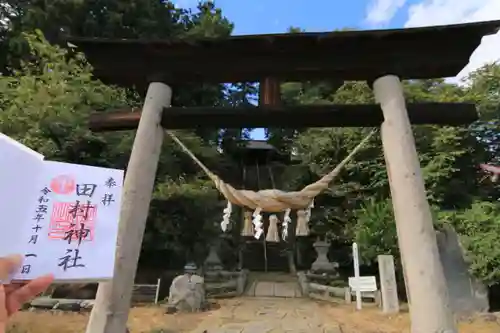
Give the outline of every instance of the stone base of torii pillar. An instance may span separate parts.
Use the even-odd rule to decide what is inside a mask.
[[[431,212],[427,199],[411,126],[406,108],[402,84],[397,76],[388,75],[377,79],[373,83],[373,90],[377,101],[381,106],[384,117],[381,133],[397,229],[399,245],[410,301],[411,333],[458,333],[449,304],[448,291],[438,250]]]

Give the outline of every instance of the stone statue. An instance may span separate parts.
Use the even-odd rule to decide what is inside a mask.
[[[192,263],[188,263],[184,268],[185,274],[176,277],[172,282],[170,288],[167,309],[167,313],[174,313],[178,311],[185,312],[195,312],[204,310],[207,306],[205,295],[204,278],[196,274],[197,270],[196,264]]]

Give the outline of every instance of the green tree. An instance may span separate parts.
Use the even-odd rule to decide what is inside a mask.
[[[369,263],[373,262],[378,255],[385,254],[392,255],[399,259],[399,252],[397,240],[397,233],[394,221],[394,217],[391,199],[386,199],[377,201],[373,197],[355,211],[354,216],[356,223],[353,228],[353,238],[360,246],[360,255],[364,262]]]
[[[500,63],[493,63],[485,66],[472,73],[468,78],[469,86],[467,90],[469,99],[476,103],[479,112],[481,117],[481,121],[477,122],[472,128],[475,135],[483,142],[487,143],[491,152],[491,159],[484,162],[500,163]]]
[[[88,131],[86,119],[93,109],[118,107],[128,104],[126,90],[106,86],[92,79],[91,70],[81,53],[68,59],[68,51],[59,47],[50,45],[39,30],[35,35],[22,34],[30,50],[30,60],[21,62],[20,67],[12,76],[0,76],[0,89],[3,93],[0,97],[0,131],[12,137],[45,155],[49,159],[78,163],[84,163],[107,166],[111,164],[110,157],[107,153],[112,142],[106,143],[102,137],[95,136]],[[108,138],[113,142],[113,135]]]
[[[500,204],[496,202],[479,201],[474,203],[467,209],[457,211],[440,213],[440,220],[453,226],[460,236],[461,244],[465,251],[467,261],[468,260],[471,273],[482,280],[485,284],[492,285],[500,283],[500,250],[497,245],[500,240]]]

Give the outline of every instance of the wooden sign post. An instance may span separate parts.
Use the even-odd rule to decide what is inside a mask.
[[[354,276],[355,280],[359,281],[360,275],[359,264],[359,253],[357,243],[353,243],[352,246],[353,255],[354,271]],[[355,290],[356,294],[356,308],[357,310],[361,310],[362,306],[362,302],[361,291],[360,287],[359,282],[358,282],[357,286]]]

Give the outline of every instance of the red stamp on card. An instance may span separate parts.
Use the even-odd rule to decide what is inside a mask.
[[[63,194],[63,195],[71,193],[75,190],[75,182],[74,178],[68,175],[61,175],[52,179],[50,184],[50,188],[54,193],[59,194]]]
[[[82,231],[85,231],[84,241],[92,241],[94,237],[94,229],[97,212],[97,205],[78,202],[54,202],[53,204],[48,236],[51,239],[68,239],[68,235],[71,239],[76,240],[82,237],[81,235]]]

